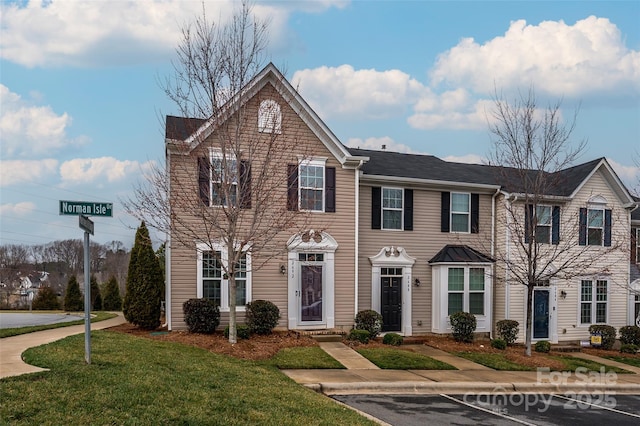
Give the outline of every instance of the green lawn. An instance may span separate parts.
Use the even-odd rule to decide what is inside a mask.
[[[551,356],[551,358],[557,359],[565,363],[565,369],[562,371],[570,371],[575,372],[576,369],[580,367],[585,368],[591,371],[600,372],[601,367],[605,367],[605,373],[614,372],[618,374],[632,374],[631,372],[620,368],[603,364],[585,359],[568,356]]]
[[[236,425],[259,424],[297,425],[374,424],[349,409],[334,403],[328,398],[298,385],[278,371],[276,367],[259,362],[245,361],[215,354],[202,349],[170,342],[155,341],[107,331],[94,331],[92,335],[92,365],[84,364],[84,335],[77,335],[49,344],[27,350],[23,356],[31,364],[52,369],[50,371],[9,378],[0,380],[0,392],[2,399],[0,406],[0,424],[23,425],[57,425],[116,424],[120,425],[165,424],[214,424]]]
[[[360,348],[356,351],[381,369],[412,370],[455,370],[456,368],[448,364],[417,353],[399,349],[391,348]]]
[[[70,321],[61,323],[24,327],[0,329],[0,338],[9,337],[34,332],[70,326],[84,324],[84,313],[77,321]],[[91,323],[102,321],[116,317],[117,315],[112,313],[98,311],[92,313]],[[64,313],[61,311],[37,311],[36,313]]]
[[[640,369],[640,357],[637,356],[633,357],[629,357],[610,355],[612,356],[605,356],[606,359],[610,359],[618,362],[630,365],[635,367],[639,367]]]
[[[273,357],[264,363],[274,366],[280,369],[345,369],[343,365],[317,346],[309,347],[294,347],[282,349]]]

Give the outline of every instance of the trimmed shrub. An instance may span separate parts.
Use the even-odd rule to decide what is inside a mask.
[[[383,319],[381,314],[380,314],[374,310],[363,310],[358,312],[355,318],[355,329],[360,330],[365,330],[369,332],[369,338],[373,339],[378,336],[382,328]]]
[[[243,324],[240,324],[236,325],[236,334],[238,338],[243,339],[249,339],[250,337],[250,330],[248,326]],[[226,326],[223,333],[225,338],[229,338],[229,326]]]
[[[622,353],[635,354],[639,351],[639,346],[635,344],[622,344],[620,348],[620,352]]]
[[[602,343],[600,347],[603,349],[610,350],[613,346],[615,342],[616,338],[616,331],[614,327],[607,325],[594,324],[589,327],[589,332],[592,334],[601,334],[602,338]]]
[[[383,340],[383,344],[395,346],[400,346],[403,342],[403,336],[400,335],[396,333],[388,333],[384,335]]]
[[[183,310],[186,323],[190,332],[193,333],[198,333],[209,334],[214,332],[220,321],[220,315],[219,308],[213,301],[206,299],[189,299],[183,303]]]
[[[60,309],[60,302],[56,294],[51,287],[43,287],[38,290],[37,294],[32,303],[32,310],[56,310]]]
[[[83,311],[84,307],[83,298],[76,278],[73,274],[69,280],[65,293],[64,303],[64,307],[65,311],[74,312]]]
[[[507,343],[504,339],[500,338],[495,339],[491,340],[491,346],[494,348],[501,350],[505,350],[507,347]]]
[[[512,345],[516,341],[519,330],[519,325],[518,321],[505,319],[497,322],[496,327],[497,333],[500,338],[505,341],[507,345]]]
[[[634,325],[632,326],[624,326],[619,329],[620,336],[620,340],[622,344],[630,344],[640,346],[640,327]]]
[[[550,352],[551,348],[551,346],[550,342],[546,341],[537,341],[534,348],[536,352],[546,353]]]
[[[98,285],[96,277],[93,275],[91,275],[90,282],[90,289],[91,293],[90,294],[92,306],[92,310],[99,311],[103,309],[103,303],[99,286]]]
[[[361,343],[366,344],[368,343],[370,339],[370,335],[369,331],[361,329],[352,329],[349,334],[348,336],[348,340],[357,341]]]
[[[467,312],[458,312],[449,316],[452,330],[453,339],[459,342],[471,343],[474,339],[474,335],[477,325],[477,321],[475,315]]]
[[[105,287],[105,294],[103,302],[103,306],[104,310],[111,311],[122,311],[122,298],[120,294],[119,286],[115,276],[111,276]]]
[[[264,300],[256,300],[246,305],[246,321],[250,331],[252,333],[263,335],[270,334],[277,325],[280,318],[279,308],[272,302]]]

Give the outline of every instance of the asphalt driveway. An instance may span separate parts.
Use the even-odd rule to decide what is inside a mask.
[[[44,313],[4,312],[0,314],[0,328],[13,328],[29,326],[46,325],[79,320],[84,318],[83,316],[66,314],[67,313]]]

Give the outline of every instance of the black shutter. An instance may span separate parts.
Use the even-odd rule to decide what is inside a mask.
[[[534,234],[533,229],[535,229],[533,222],[533,204],[526,204],[525,209],[525,221],[524,238],[524,242],[528,244],[531,240],[531,238]]]
[[[579,217],[579,245],[587,245],[587,208],[580,208]]]
[[[559,245],[560,237],[560,206],[554,206],[552,210],[552,244]]]
[[[198,157],[197,161],[198,167],[198,180],[199,196],[202,202],[206,206],[210,206],[210,163],[207,157]]]
[[[241,160],[239,166],[239,186],[240,208],[246,209],[250,209],[252,201],[251,186],[251,164],[246,160]]]
[[[381,195],[381,187],[372,187],[372,216],[371,229],[381,229],[382,204]]]
[[[441,232],[450,232],[450,192],[441,192]]]
[[[404,189],[404,230],[411,231],[413,230],[413,189]]]
[[[479,194],[471,194],[471,233],[479,233]]]
[[[604,224],[604,246],[610,247],[611,245],[611,240],[612,234],[611,236],[612,220],[612,210],[610,209],[605,209]]]
[[[298,211],[298,166],[295,164],[289,164],[287,169],[288,173],[288,186],[287,209],[290,211]]]
[[[325,186],[325,212],[336,212],[336,192],[335,187],[336,175],[336,171],[335,167],[326,167],[325,170],[326,185]]]

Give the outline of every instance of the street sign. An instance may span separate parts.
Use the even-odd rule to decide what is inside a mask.
[[[79,215],[79,227],[92,235],[94,235],[94,223],[87,217],[83,215]]]
[[[105,203],[81,201],[73,201],[59,200],[59,215],[77,215],[94,216],[113,217],[113,203]]]

